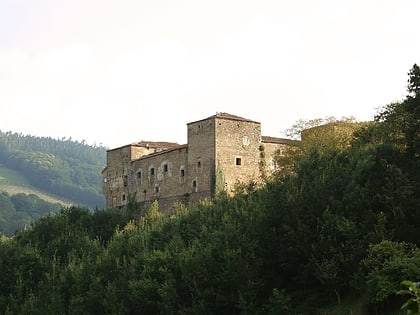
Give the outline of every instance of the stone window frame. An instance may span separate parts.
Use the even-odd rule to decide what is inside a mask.
[[[195,168],[197,173],[201,173],[203,168],[203,164],[201,158],[198,158],[196,162],[196,168]]]
[[[184,165],[182,165],[179,170],[179,181],[180,183],[184,183],[186,179],[186,169]]]
[[[149,179],[155,179],[156,175],[156,169],[152,164],[149,168]]]
[[[278,167],[276,159],[272,158],[271,158],[269,163],[270,167],[271,172],[272,171],[276,171],[278,168]]]
[[[142,168],[139,168],[136,172],[135,180],[137,184],[138,185],[142,185],[143,183],[144,176],[145,172]]]

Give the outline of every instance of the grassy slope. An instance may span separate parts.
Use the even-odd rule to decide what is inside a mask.
[[[38,189],[31,186],[25,176],[14,170],[8,168],[1,164],[0,165],[0,192],[3,191],[7,192],[10,195],[14,195],[18,193],[33,194],[46,201],[53,203],[59,203],[67,206],[72,204],[72,201],[65,200],[42,191]]]

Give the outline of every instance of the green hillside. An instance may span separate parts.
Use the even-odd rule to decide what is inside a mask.
[[[211,201],[188,206],[176,205],[171,214],[160,213],[158,200],[144,214],[138,204],[131,201],[125,210],[110,209],[90,211],[82,207],[64,208],[54,215],[44,216],[10,238],[0,237],[0,314],[184,314],[275,315],[279,314],[344,315],[390,315],[419,313],[419,283],[412,283],[404,296],[395,293],[408,288],[404,283],[420,281],[420,67],[414,66],[408,82],[408,96],[401,102],[389,104],[376,115],[375,120],[361,125],[350,133],[339,134],[334,128],[313,129],[313,137],[304,137],[300,146],[284,152],[278,161],[283,167],[262,185],[237,185],[235,196],[220,193]],[[37,200],[20,196],[13,198],[0,193],[0,204],[9,208],[12,202],[17,214],[29,201],[37,205]]]
[[[48,202],[53,203],[58,203],[64,206],[69,206],[76,203],[74,201],[68,200],[41,190],[36,188],[29,183],[25,176],[14,170],[10,169],[3,165],[0,165],[0,192],[6,192],[10,195],[15,195],[19,193],[29,194],[27,195],[33,194],[38,196],[42,199]]]
[[[3,200],[0,204],[0,234],[10,235],[16,230],[23,227],[41,216],[53,211],[58,211],[61,206],[69,206],[73,204],[82,205],[92,209],[97,208],[103,208],[105,204],[102,188],[101,172],[105,164],[106,149],[102,147],[95,147],[82,143],[69,140],[58,140],[49,138],[29,136],[17,133],[0,131],[0,193]],[[19,209],[19,205],[13,204],[17,200],[19,204],[23,198],[26,209]]]
[[[106,151],[105,147],[91,146],[83,142],[79,142],[66,139],[61,140],[44,137],[36,137],[17,133],[0,131],[0,185],[13,186],[33,187],[47,195],[55,196],[60,200],[65,200],[92,208],[102,208],[105,204],[102,188],[101,171],[105,165]]]
[[[36,188],[31,185],[26,177],[17,171],[10,169],[3,165],[0,165],[0,235],[12,236],[17,231],[29,225],[36,220],[45,215],[57,212],[64,206],[70,206],[74,203]]]
[[[29,186],[29,182],[24,175],[21,174],[17,171],[11,169],[2,164],[0,164],[0,187],[7,186]]]

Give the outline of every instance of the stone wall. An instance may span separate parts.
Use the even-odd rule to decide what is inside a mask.
[[[192,191],[191,183],[187,179],[188,174],[187,163],[187,146],[185,145],[177,148],[148,155],[132,161],[130,169],[131,173],[129,184],[130,195],[135,196],[136,201],[140,202],[159,199],[165,197],[181,196]]]
[[[226,119],[222,117],[216,119],[216,166],[219,176],[223,176],[225,183],[225,189],[229,194],[233,193],[235,184],[239,182],[247,182],[260,177],[259,162],[260,162],[259,149],[261,142],[261,127],[260,123],[243,119]]]
[[[193,192],[200,196],[202,195],[209,197],[213,194],[214,180],[215,150],[215,123],[213,118],[201,120],[187,124],[188,144],[188,179],[193,187]],[[197,197],[192,195],[191,198],[195,199]]]
[[[193,122],[187,124],[188,143],[184,145],[164,142],[141,142],[107,151],[107,166],[103,172],[105,194],[107,207],[123,207],[132,199],[146,206],[155,200],[159,200],[159,209],[168,211],[174,202],[180,202],[184,204],[195,203],[205,199],[210,200],[218,191],[225,190],[230,194],[234,193],[236,183],[246,183],[250,181],[258,181],[274,171],[276,166],[273,162],[273,157],[276,151],[290,145],[290,140],[261,136],[261,123],[224,113],[219,113],[205,119]]]
[[[107,151],[107,165],[103,172],[103,188],[106,200],[107,207],[114,207],[121,206],[126,204],[126,197],[128,194],[127,182],[130,171],[129,167],[133,151],[132,145],[128,145],[117,149]]]

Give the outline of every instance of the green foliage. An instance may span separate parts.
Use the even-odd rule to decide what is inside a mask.
[[[400,285],[401,279],[405,279],[408,277],[420,278],[420,250],[416,245],[402,242],[383,241],[370,246],[367,253],[367,257],[361,263],[366,272],[366,283],[371,302],[381,305],[387,305],[393,302],[393,298]]]
[[[28,136],[10,132],[0,132],[0,163],[12,169],[21,174],[25,174],[26,178],[33,186],[77,203],[92,207],[103,207],[105,202],[102,193],[102,183],[101,172],[105,164],[106,151],[104,147],[90,146],[84,143],[75,142],[70,139],[57,140],[49,138]]]
[[[285,292],[285,290],[279,290],[275,288],[274,287],[272,295],[269,299],[269,301],[264,307],[264,311],[265,311],[267,315],[272,315],[290,313],[293,311],[290,307],[291,298]]]
[[[419,96],[420,90],[420,67],[416,64],[414,64],[412,69],[410,70],[408,74],[409,76],[407,89],[410,95],[415,97]]]
[[[325,135],[327,146],[313,144],[300,148],[298,155],[289,157],[293,166],[268,179],[263,187],[238,185],[234,198],[220,192],[213,201],[188,207],[177,206],[171,216],[161,213],[157,202],[141,216],[134,219],[135,203],[130,211],[105,210],[92,212],[80,207],[63,208],[57,214],[44,216],[10,239],[2,238],[0,244],[0,270],[5,270],[0,287],[0,314],[136,314],[140,312],[153,314],[340,314],[335,310],[353,296],[363,296],[366,304],[357,308],[371,314],[391,314],[399,308],[401,297],[394,294],[399,288],[401,279],[418,279],[420,275],[420,201],[416,127],[417,95],[411,95],[399,105],[387,107],[377,120],[347,135],[344,142],[337,142],[330,129]],[[13,210],[6,196],[0,196],[0,202],[13,216]],[[24,207],[26,203],[17,197],[16,201]],[[344,307],[348,314],[353,309]]]
[[[226,188],[225,184],[225,180],[224,175],[222,169],[218,166],[216,169],[214,178],[212,181],[212,192],[214,196],[216,196],[221,193],[225,192]]]
[[[0,184],[1,186],[6,185],[15,185],[22,186],[29,185],[29,183],[25,176],[24,176],[18,172],[4,166],[4,165],[0,164]]]
[[[401,306],[401,309],[406,309],[407,311],[407,315],[416,315],[420,314],[420,283],[418,282],[413,282],[408,280],[404,280],[401,284],[406,286],[408,288],[404,290],[400,290],[396,293],[399,295],[409,295],[409,299]]]
[[[10,196],[7,192],[2,192],[0,195],[0,234],[10,236],[18,230],[30,225],[32,221],[37,219],[46,214],[56,212],[60,209],[61,205],[47,202],[32,194],[28,195],[21,193]]]
[[[353,133],[365,124],[355,122],[354,117],[346,118],[344,117],[340,120],[334,117],[329,117],[325,119],[299,120],[291,128],[286,130],[285,134],[295,139],[301,138],[301,142],[295,142],[276,155],[276,161],[277,165],[281,166],[281,170],[288,172],[295,170],[298,162],[306,157],[310,152],[314,150],[323,154],[328,154],[336,152],[341,152],[348,149],[353,138]]]

